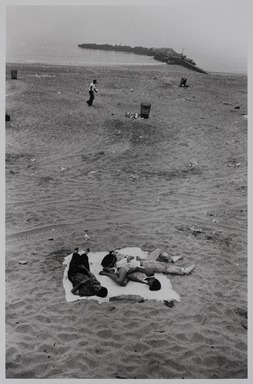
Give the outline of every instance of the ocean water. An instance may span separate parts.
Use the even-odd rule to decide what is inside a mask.
[[[24,63],[33,64],[37,63],[59,65],[99,65],[103,66],[118,65],[160,65],[165,66],[166,64],[159,62],[148,56],[137,55],[129,53],[109,52],[105,51],[84,49],[78,47],[78,44],[74,45],[68,44],[57,45],[53,44],[28,44],[24,41],[20,43],[13,45],[10,44],[6,46],[6,63]]]

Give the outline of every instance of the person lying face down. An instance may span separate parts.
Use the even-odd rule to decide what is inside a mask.
[[[72,282],[73,286],[72,293],[81,296],[93,296],[106,297],[108,292],[106,288],[101,286],[100,282],[96,279],[95,275],[90,272],[90,268],[89,264],[88,255],[87,255],[90,250],[88,247],[84,254],[80,255],[78,248],[75,248],[72,258],[69,265],[68,276],[69,280]]]
[[[133,256],[126,256],[117,262],[116,257],[116,253],[112,250],[105,258],[107,262],[101,265],[108,265],[111,267],[115,266],[116,270],[115,272],[113,268],[104,267],[102,271],[98,274],[105,275],[109,277],[119,285],[126,286],[130,279],[131,280],[149,285],[149,290],[153,291],[160,290],[161,286],[160,282],[155,277],[153,271],[148,270],[144,271],[134,271],[138,273],[132,275],[130,271],[140,266],[140,262],[136,260]]]
[[[158,248],[151,252],[144,258],[129,256],[125,256],[115,251],[111,251],[107,256],[108,265],[111,260],[111,267],[115,265],[117,269],[116,272],[109,268],[105,267],[100,273],[101,275],[105,275],[111,278],[120,285],[125,286],[128,282],[130,280],[138,281],[143,283],[149,277],[153,276],[153,280],[151,279],[147,282],[149,286],[151,286],[155,278],[153,273],[173,274],[184,275],[188,275],[195,268],[194,264],[186,268],[168,265],[168,262],[175,262],[183,258],[181,256],[177,256],[172,259],[166,254],[162,253],[162,251]],[[167,262],[162,262],[158,261],[162,257],[163,260],[167,258]],[[142,275],[146,275],[146,277]],[[158,285],[158,283],[154,283]]]

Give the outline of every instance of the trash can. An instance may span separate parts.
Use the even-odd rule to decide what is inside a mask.
[[[150,108],[151,110],[151,104],[147,103],[141,103],[141,112],[140,114],[141,118],[149,118]]]
[[[17,70],[11,70],[11,78],[13,79],[17,79]]]

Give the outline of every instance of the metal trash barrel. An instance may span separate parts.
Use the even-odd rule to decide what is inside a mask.
[[[140,117],[143,118],[149,118],[150,108],[151,110],[151,104],[147,103],[141,103],[141,110]]]
[[[17,79],[17,70],[11,70],[11,78],[13,79]]]

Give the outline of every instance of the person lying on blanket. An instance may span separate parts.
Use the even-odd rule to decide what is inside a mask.
[[[120,286],[126,286],[130,280],[146,284],[148,285],[151,291],[156,291],[161,289],[161,285],[159,281],[155,277],[153,271],[148,269],[139,272],[136,268],[140,265],[140,262],[136,260],[133,256],[126,256],[119,261],[114,264],[113,258],[111,259],[112,263],[116,266],[116,271],[112,268],[104,267],[103,270],[98,274],[108,276]],[[108,256],[114,256],[112,250]],[[131,270],[134,270],[135,273],[131,274]],[[107,257],[107,261],[109,261],[111,257]]]
[[[146,257],[142,259],[139,257],[121,255],[118,252],[112,251],[106,256],[109,265],[110,258],[113,263],[113,259],[117,269],[116,273],[110,268],[103,267],[105,268],[99,274],[104,275],[111,277],[114,281],[120,285],[126,285],[130,279],[136,281],[140,277],[139,273],[144,273],[148,277],[154,275],[154,273],[173,274],[184,275],[188,275],[195,268],[194,264],[186,268],[168,265],[167,262],[162,262],[158,261],[162,255],[163,260],[167,258],[168,261],[175,262],[183,258],[180,256],[169,257],[168,254],[165,254],[158,248],[153,251],[149,253]],[[152,279],[150,279],[149,283],[152,284]],[[112,262],[110,267],[113,267]]]
[[[106,297],[108,292],[106,288],[101,286],[100,282],[96,279],[95,275],[90,272],[90,268],[87,253],[90,251],[88,247],[84,254],[80,255],[77,247],[73,252],[72,258],[69,265],[68,276],[69,280],[72,282],[73,286],[72,293],[81,296],[93,296]]]
[[[183,257],[181,256],[170,256],[165,252],[163,252],[158,248],[150,252],[146,257],[142,258],[141,258],[137,256],[136,259],[140,262],[140,266],[146,268],[151,269],[156,273],[170,274],[187,275],[192,272],[195,267],[194,263],[190,266],[186,268],[175,266],[168,265],[168,261],[174,263],[179,260],[183,259]]]

